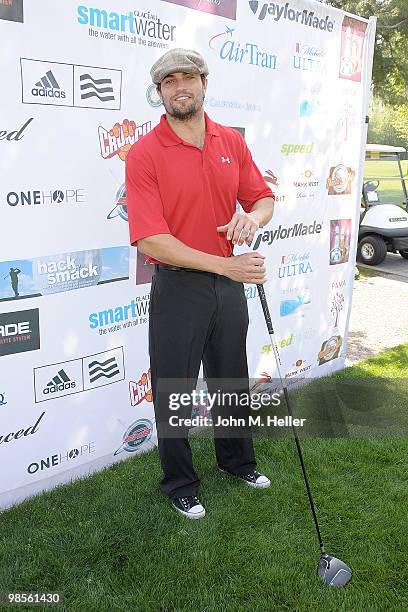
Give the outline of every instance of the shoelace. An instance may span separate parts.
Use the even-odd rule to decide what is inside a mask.
[[[261,474],[259,472],[255,471],[252,473],[247,475],[247,477],[256,481],[259,476],[261,476]]]
[[[187,507],[189,504],[188,500],[191,499],[198,503],[200,502],[196,496],[189,496],[187,497],[182,497],[180,498],[182,503],[184,507]]]

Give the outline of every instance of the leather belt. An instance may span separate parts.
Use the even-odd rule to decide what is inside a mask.
[[[163,264],[155,264],[155,268],[156,272],[162,269],[170,270],[175,271],[184,271],[200,273],[204,273],[208,274],[209,272],[208,271],[195,269],[176,266],[162,263]]]
[[[155,264],[155,271],[158,272],[160,268],[168,270],[179,271],[185,271],[192,272],[210,274],[214,274],[210,272],[205,270],[201,270],[184,267],[174,266],[176,265],[171,265],[163,263],[159,263],[161,264]],[[233,253],[232,252],[229,257],[233,257]]]

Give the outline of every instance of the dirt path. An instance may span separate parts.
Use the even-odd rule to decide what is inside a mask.
[[[348,339],[346,365],[351,365],[402,343],[408,342],[408,278],[389,274],[377,274],[376,270],[367,272],[362,268],[360,278],[354,282],[353,300]]]

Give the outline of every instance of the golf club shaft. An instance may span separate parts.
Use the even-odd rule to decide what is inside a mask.
[[[303,476],[307,491],[309,502],[313,517],[320,547],[321,553],[324,554],[325,552],[324,546],[318,522],[315,506],[310,487],[300,443],[296,429],[293,423],[293,413],[291,407],[290,400],[286,384],[282,372],[280,359],[275,340],[274,331],[263,285],[257,285],[258,292],[271,342],[275,358],[279,376],[285,399],[288,413],[291,418],[291,425],[294,437],[302,470]]]

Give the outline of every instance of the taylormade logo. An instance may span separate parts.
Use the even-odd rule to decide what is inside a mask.
[[[310,226],[303,223],[295,224],[291,227],[285,228],[280,225],[276,230],[266,231],[258,235],[253,246],[253,250],[257,250],[261,242],[266,242],[269,246],[276,240],[308,235],[319,234],[322,229],[322,223],[318,223],[315,220]]]
[[[334,22],[330,20],[327,14],[324,19],[319,17],[312,11],[305,9],[301,11],[290,8],[289,2],[286,2],[284,6],[271,2],[264,2],[263,4],[257,0],[249,0],[249,5],[254,15],[258,17],[258,20],[264,20],[267,15],[273,16],[273,19],[278,22],[282,19],[286,19],[303,25],[324,31],[332,32],[334,26]]]

